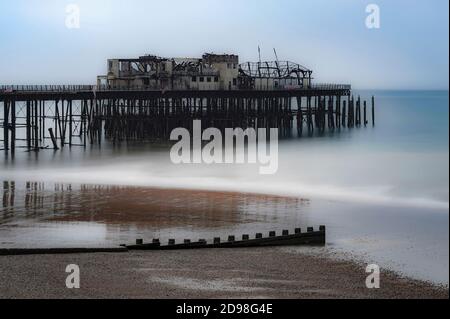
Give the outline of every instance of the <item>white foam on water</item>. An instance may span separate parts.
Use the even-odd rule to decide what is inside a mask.
[[[298,197],[313,199],[322,199],[396,206],[406,206],[445,210],[449,208],[449,202],[432,198],[411,194],[407,196],[392,195],[393,186],[389,185],[351,186],[332,184],[325,181],[303,182],[277,176],[263,176],[256,173],[257,167],[246,165],[229,165],[219,166],[194,165],[179,167],[168,163],[163,164],[155,162],[149,164],[125,158],[120,163],[112,162],[80,167],[46,168],[31,169],[3,172],[1,176],[5,179],[28,181],[41,181],[69,183],[107,184],[180,189],[190,189],[214,191],[223,191],[256,193]]]

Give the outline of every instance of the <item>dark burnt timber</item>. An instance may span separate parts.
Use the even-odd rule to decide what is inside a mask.
[[[85,146],[89,144],[98,144],[105,139],[113,142],[155,140],[168,140],[172,129],[179,127],[192,128],[192,120],[201,119],[203,127],[230,128],[279,128],[279,137],[289,137],[296,130],[298,135],[318,133],[343,127],[351,128],[369,124],[368,113],[372,115],[372,124],[375,125],[374,99],[372,99],[371,112],[367,112],[367,104],[359,98],[351,97],[351,85],[327,84],[314,84],[304,88],[263,90],[247,89],[225,90],[172,90],[120,89],[98,86],[81,85],[75,86],[0,86],[0,150],[13,152],[18,148],[34,151],[47,148],[57,149],[67,146]]]
[[[166,245],[161,245],[159,239],[155,239],[150,243],[146,243],[141,239],[136,239],[136,245],[122,245],[130,250],[172,250],[191,249],[214,248],[237,248],[250,247],[273,246],[315,245],[325,245],[326,241],[326,230],[325,226],[320,226],[318,231],[314,231],[313,227],[308,227],[307,232],[302,232],[300,228],[295,229],[294,234],[289,234],[289,230],[283,230],[282,235],[276,237],[276,232],[272,230],[269,234],[269,237],[263,237],[262,233],[257,233],[254,239],[250,239],[250,236],[246,234],[242,235],[242,240],[236,240],[235,236],[229,236],[227,241],[223,241],[218,237],[209,243],[203,239],[193,242],[186,238],[183,243],[177,244],[174,239],[169,239],[168,244]]]
[[[0,256],[30,255],[49,255],[72,254],[76,254],[99,253],[120,253],[129,251],[124,247],[114,247],[112,248],[39,248],[35,249],[31,248],[20,248],[0,249]]]
[[[209,243],[205,240],[201,239],[196,242],[187,239],[182,243],[177,245],[174,239],[170,239],[167,245],[161,245],[158,239],[154,239],[151,243],[146,243],[141,239],[136,240],[136,245],[122,245],[121,247],[99,248],[12,248],[0,249],[0,256],[29,255],[42,255],[77,254],[100,253],[123,253],[135,250],[183,250],[190,249],[219,248],[223,249],[251,247],[278,246],[313,245],[325,246],[326,240],[326,231],[325,226],[320,226],[319,231],[314,231],[313,227],[308,227],[307,232],[302,233],[300,228],[295,229],[295,233],[291,234],[285,229],[280,237],[273,231],[269,233],[269,237],[265,237],[260,233],[256,234],[255,239],[250,239],[250,235],[242,235],[242,240],[236,240],[234,236],[229,236],[227,241],[221,242],[220,238],[214,238],[213,242]]]
[[[96,88],[95,86],[83,85],[55,86],[0,86],[0,102],[11,100],[22,102],[31,100],[48,101],[62,100],[127,99],[180,98],[266,98],[270,97],[274,98],[289,97],[346,96],[351,94],[351,85],[329,84],[312,85],[308,88],[296,89],[256,90],[181,90],[169,90],[171,91],[157,90],[133,89],[134,88],[124,89]]]

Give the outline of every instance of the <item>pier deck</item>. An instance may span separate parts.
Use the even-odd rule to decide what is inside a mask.
[[[239,98],[289,97],[328,96],[346,96],[351,94],[351,85],[339,84],[316,84],[308,88],[265,90],[157,90],[148,90],[140,88],[110,88],[87,85],[50,85],[32,86],[22,85],[0,86],[0,101],[4,101],[10,99],[17,101],[26,101],[32,99],[48,100],[63,99],[81,100],[86,99],[117,99],[134,98],[138,99],[155,98],[209,98],[231,98],[229,97]]]

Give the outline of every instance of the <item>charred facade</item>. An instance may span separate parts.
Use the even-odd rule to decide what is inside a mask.
[[[151,90],[238,90],[239,61],[238,56],[234,55],[227,55],[205,54],[200,58],[162,58],[154,56],[143,56],[136,59],[112,59],[108,60],[108,74],[105,76],[99,76],[97,80],[97,86],[106,86],[109,88],[145,88]]]

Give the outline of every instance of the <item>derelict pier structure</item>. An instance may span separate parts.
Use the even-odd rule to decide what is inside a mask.
[[[200,58],[163,58],[152,56],[144,56],[134,59],[110,59],[107,63],[107,75],[97,76],[97,85],[0,86],[0,150],[13,153],[19,148],[35,151],[47,148],[58,148],[101,143],[105,140],[115,142],[162,139],[168,140],[172,129],[179,127],[192,128],[193,120],[202,119],[202,127],[231,128],[278,128],[280,137],[288,137],[295,133],[300,136],[337,129],[358,127],[369,123],[367,102],[351,96],[351,86],[346,84],[317,84],[313,82],[312,71],[296,63],[284,61],[239,63],[238,55],[205,54]],[[374,99],[371,100],[371,123],[375,124]]]

